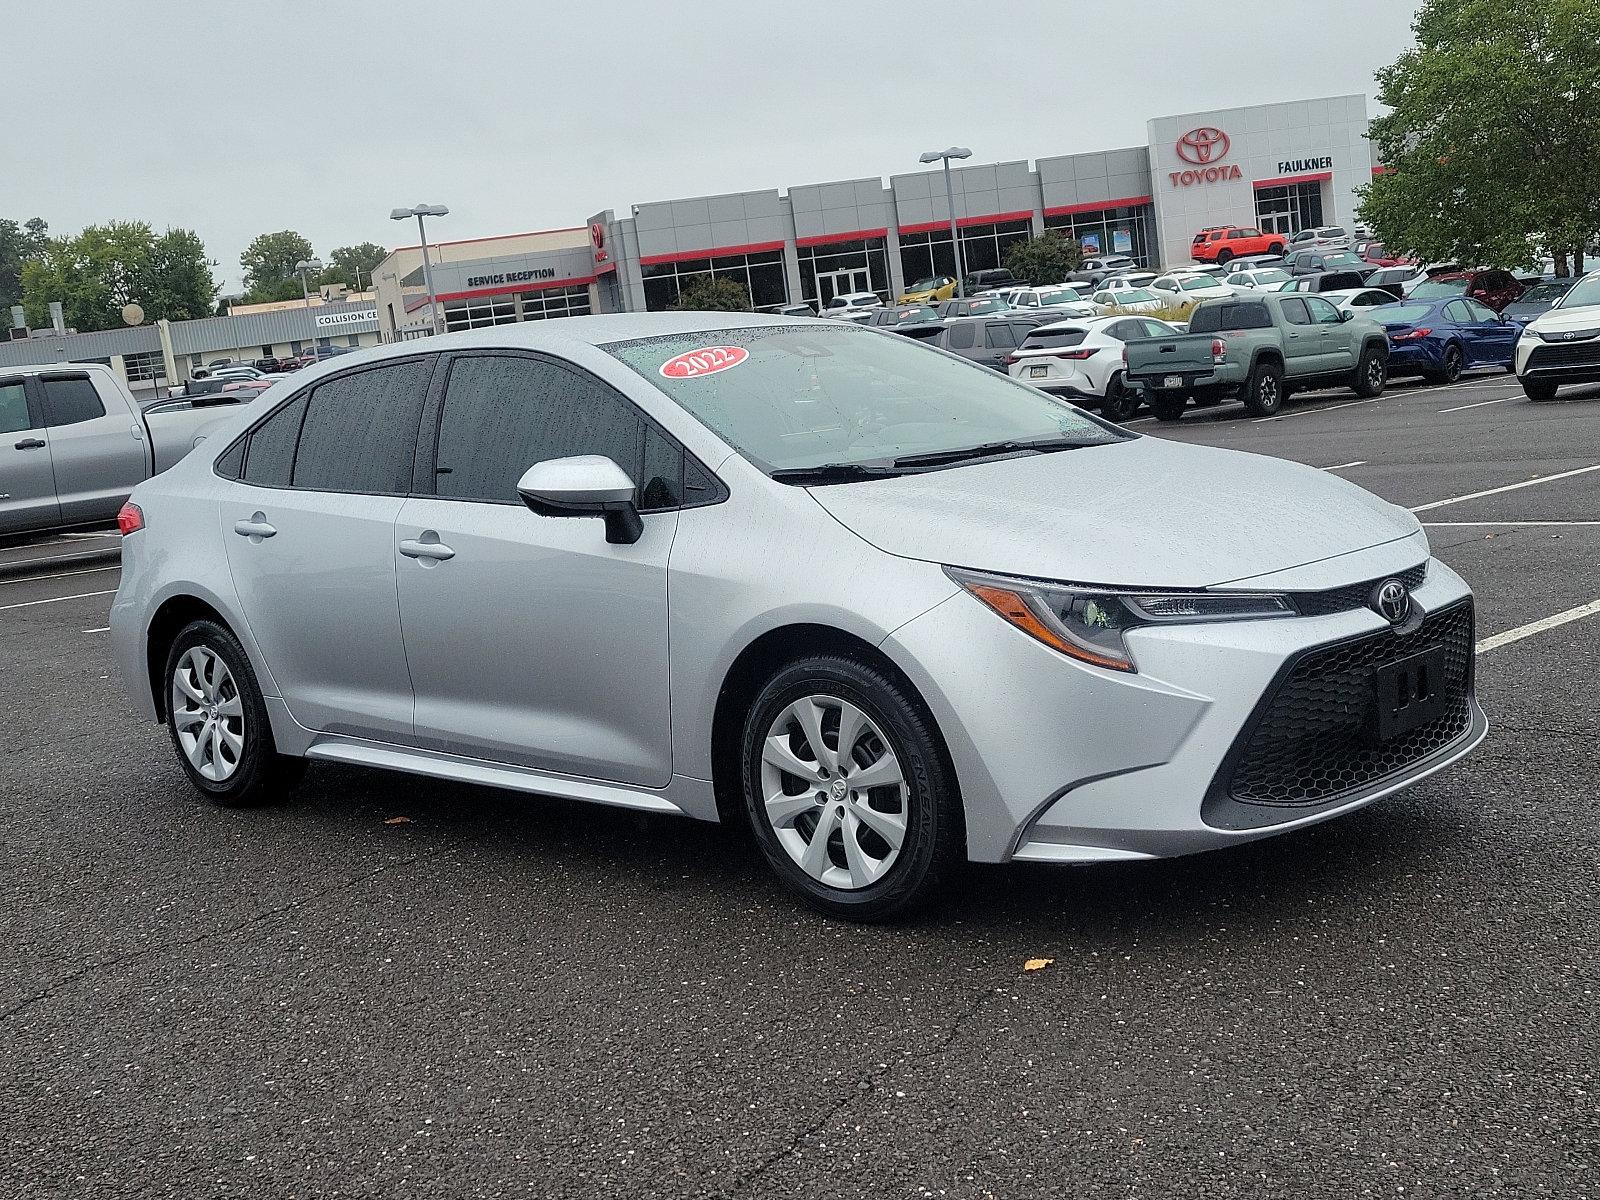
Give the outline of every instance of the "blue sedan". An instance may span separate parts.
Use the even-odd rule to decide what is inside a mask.
[[[1459,297],[1405,301],[1369,308],[1362,314],[1387,327],[1390,342],[1389,377],[1419,374],[1436,383],[1454,383],[1464,370],[1479,368],[1513,369],[1513,354],[1520,327],[1472,298]]]

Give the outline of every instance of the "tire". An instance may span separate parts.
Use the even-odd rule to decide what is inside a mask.
[[[1270,255],[1283,255],[1287,246],[1282,242],[1275,242],[1268,245],[1267,252]]]
[[[1151,395],[1151,407],[1157,419],[1164,422],[1174,422],[1181,419],[1188,403],[1188,398],[1184,393],[1156,392]]]
[[[1281,409],[1285,393],[1282,368],[1272,361],[1264,360],[1258,362],[1252,370],[1246,382],[1242,396],[1247,411],[1254,417],[1269,417],[1277,414]]]
[[[1224,265],[1233,259],[1234,255],[1230,249],[1223,249],[1219,250],[1215,258],[1215,262],[1219,265]]]
[[[1104,398],[1100,405],[1101,415],[1106,419],[1119,424],[1132,420],[1136,414],[1140,405],[1140,397],[1138,391],[1127,387],[1120,374],[1114,374],[1108,382]]]
[[[1452,344],[1446,347],[1443,365],[1441,369],[1427,373],[1427,378],[1432,382],[1439,385],[1450,385],[1459,381],[1464,363],[1462,352],[1457,345]]]
[[[1387,357],[1378,349],[1370,347],[1361,354],[1350,388],[1359,398],[1377,398],[1383,394],[1387,381]]]
[[[163,675],[169,732],[180,765],[196,790],[220,806],[244,808],[273,803],[294,787],[305,769],[304,760],[278,754],[261,691],[248,659],[233,633],[214,621],[199,620],[185,627],[170,646]]]
[[[1556,396],[1559,385],[1554,382],[1546,380],[1535,380],[1524,378],[1519,381],[1526,396],[1531,401],[1540,402],[1552,400]]]
[[[782,668],[762,687],[747,716],[741,746],[742,793],[747,818],[767,863],[787,889],[824,914],[864,922],[887,920],[927,903],[964,858],[963,814],[958,789],[929,716],[905,686],[875,666],[845,655],[826,654],[808,657]],[[848,710],[853,729],[848,770],[835,756]],[[856,792],[847,785],[867,772],[899,781]],[[806,712],[815,714],[814,730],[824,744],[817,753],[806,731]],[[816,836],[826,823],[827,831],[820,847]],[[890,839],[899,828],[899,847]]]

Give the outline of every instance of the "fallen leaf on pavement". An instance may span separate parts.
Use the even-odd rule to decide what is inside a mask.
[[[383,823],[387,825],[396,825],[412,823],[412,819],[406,816],[401,815],[388,818]]]
[[[1023,971],[1030,972],[1043,970],[1055,961],[1051,958],[1032,958],[1025,961]]]

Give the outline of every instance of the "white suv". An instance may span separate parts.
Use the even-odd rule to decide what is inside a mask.
[[[1008,361],[1010,377],[1056,395],[1087,402],[1086,407],[1099,407],[1106,419],[1121,422],[1132,419],[1139,405],[1139,393],[1123,386],[1124,344],[1133,339],[1174,335],[1181,332],[1169,323],[1152,318],[1125,315],[1052,323],[1030,332]]]

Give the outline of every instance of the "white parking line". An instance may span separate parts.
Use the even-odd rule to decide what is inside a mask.
[[[1447,527],[1556,527],[1579,526],[1600,526],[1600,521],[1564,520],[1536,521],[1475,521],[1453,522],[1422,522],[1424,528]]]
[[[109,632],[111,626],[107,626],[103,627],[97,627],[83,630],[82,632],[86,634],[93,634]]]
[[[22,558],[6,560],[0,560],[0,565],[17,564],[26,564],[30,565],[64,561],[79,561],[92,560],[90,555],[85,553],[51,556],[42,556],[35,558]]]
[[[0,605],[0,611],[8,610],[79,599],[115,595],[116,589],[50,598],[4,605]]]
[[[1441,415],[1489,405],[1497,404],[1507,402],[1515,397],[1505,397],[1459,406],[1438,411]]]
[[[1475,652],[1480,655],[1499,647],[1565,624],[1600,613],[1600,598],[1586,604],[1492,636],[1476,643]]]
[[[1600,470],[1600,463],[1551,475],[1538,477],[1516,483],[1450,498],[1414,507],[1409,510],[1415,514],[1470,500],[1507,492]]]
[[[1366,460],[1356,460],[1356,461],[1319,468],[1325,471],[1337,471],[1366,464]]]
[[[60,572],[42,575],[27,575],[16,578],[0,580],[0,586],[30,583],[37,581],[70,577],[115,570],[120,570],[120,564],[95,568],[87,568],[80,571]]]
[[[1309,409],[1304,409],[1296,412],[1280,414],[1272,417],[1255,419],[1252,423],[1264,423],[1327,412],[1345,408],[1378,403],[1380,398],[1375,398]]]

